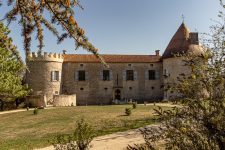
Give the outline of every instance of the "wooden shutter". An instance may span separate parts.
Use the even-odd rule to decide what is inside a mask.
[[[149,80],[149,70],[145,70],[145,80]]]
[[[155,70],[155,78],[158,79],[160,78],[159,74],[159,70]]]
[[[51,71],[51,81],[55,80],[54,79],[54,71]]]
[[[85,71],[85,81],[89,79],[89,75],[87,71]]]
[[[59,81],[61,81],[61,71],[57,71],[59,72]]]
[[[110,71],[110,75],[109,79],[112,80],[113,80],[113,73],[111,69]]]
[[[103,70],[100,70],[100,80],[103,80]]]
[[[74,77],[75,81],[78,81],[78,71],[75,71],[74,76],[75,74],[75,79]]]
[[[138,79],[138,75],[136,70],[134,70],[134,80],[137,80]]]
[[[122,74],[123,76],[123,80],[126,80],[126,70],[123,70]]]

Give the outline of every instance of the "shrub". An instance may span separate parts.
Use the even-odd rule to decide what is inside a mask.
[[[74,133],[69,135],[61,135],[57,136],[54,142],[53,143],[54,148],[57,150],[85,150],[89,149],[91,141],[92,141],[95,135],[95,131],[93,129],[91,125],[84,121],[84,119],[80,119],[82,120],[78,121],[75,129]]]
[[[132,109],[130,108],[125,108],[125,114],[128,116],[130,116],[132,112]]]
[[[137,107],[137,102],[136,102],[132,103],[133,110],[134,109],[138,108]]]
[[[39,113],[39,109],[35,108],[33,112],[34,115],[37,115]]]

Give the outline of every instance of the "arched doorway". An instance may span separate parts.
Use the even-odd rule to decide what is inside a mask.
[[[121,100],[121,90],[117,89],[115,91],[115,99],[120,100]]]

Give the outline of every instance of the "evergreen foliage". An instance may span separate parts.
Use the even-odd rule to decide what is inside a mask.
[[[60,44],[64,39],[69,38],[75,39],[74,40],[76,48],[81,47],[93,53],[93,54],[104,62],[102,58],[98,55],[98,49],[93,46],[85,35],[85,31],[79,27],[74,16],[74,8],[77,7],[84,9],[80,4],[79,0],[6,0],[5,3],[0,0],[0,6],[6,3],[11,10],[8,11],[3,19],[7,21],[8,24],[19,19],[18,22],[22,28],[22,35],[24,38],[24,48],[26,52],[26,57],[30,51],[31,37],[32,33],[37,32],[37,38],[39,42],[39,48],[38,53],[41,53],[44,46],[43,39],[44,38],[43,29],[44,27],[53,33],[57,38]],[[62,27],[63,33],[59,33],[58,29],[55,27],[59,25]],[[50,18],[46,17],[49,13]]]
[[[26,87],[22,85],[22,77],[25,68],[23,63],[16,48],[17,47],[12,44],[12,39],[8,37],[9,31],[0,21],[0,100],[3,102],[15,100],[17,98],[25,96],[27,93],[27,89]]]

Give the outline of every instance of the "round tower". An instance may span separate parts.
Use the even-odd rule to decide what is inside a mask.
[[[183,22],[169,43],[162,57],[163,61],[163,68],[164,82],[165,88],[168,88],[168,86],[172,85],[177,82],[177,77],[181,76],[180,75],[180,74],[187,75],[191,73],[191,69],[187,66],[184,66],[184,58],[181,56],[176,56],[179,55],[191,53],[192,54],[198,55],[203,53],[201,46],[199,45],[198,34],[199,33],[194,32],[190,32],[186,25]],[[173,91],[169,91],[165,90],[164,95],[164,99],[171,99],[175,98],[180,95],[178,94],[180,93],[174,93]]]
[[[33,52],[33,53],[28,56],[27,60],[27,64],[28,70],[26,74],[26,82],[31,90],[31,95],[46,95],[47,100],[47,104],[51,103],[53,99],[53,95],[57,95],[61,93],[61,77],[62,71],[63,55],[54,53],[55,54],[49,53],[44,52],[43,56],[42,54],[37,54]]]

